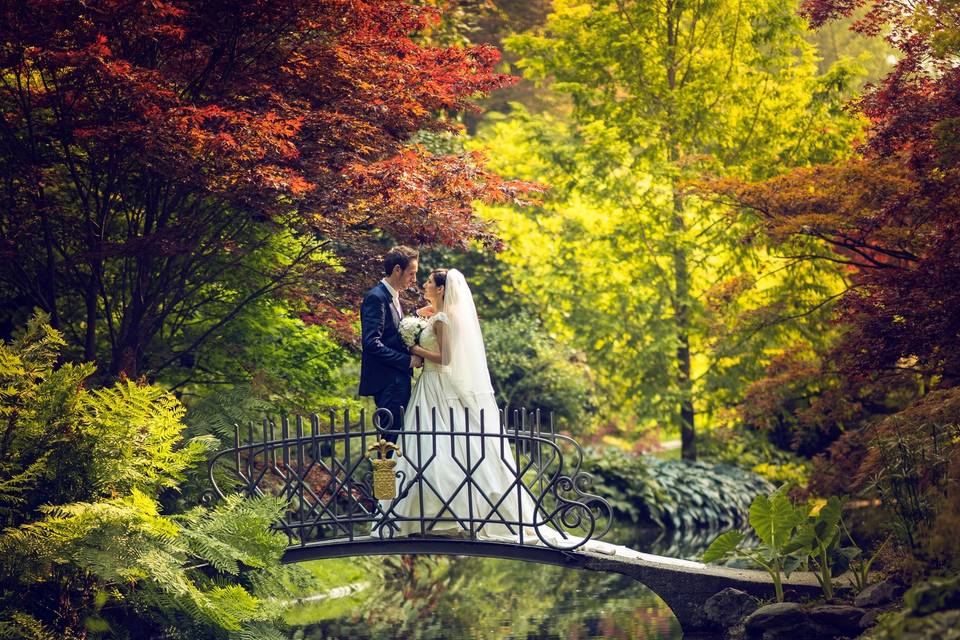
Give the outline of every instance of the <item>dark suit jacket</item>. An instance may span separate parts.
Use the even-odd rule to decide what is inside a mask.
[[[361,309],[362,353],[359,391],[360,395],[374,395],[388,386],[397,382],[400,375],[405,376],[404,384],[409,385],[409,378],[414,374],[410,366],[410,354],[399,334],[399,317],[392,303],[392,296],[382,282],[371,289],[364,298]]]

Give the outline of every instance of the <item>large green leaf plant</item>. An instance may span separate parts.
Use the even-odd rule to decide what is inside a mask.
[[[759,495],[750,506],[749,517],[751,529],[759,540],[759,546],[748,545],[748,535],[737,530],[727,532],[717,537],[703,555],[703,562],[716,562],[732,557],[745,558],[760,566],[770,575],[775,587],[776,601],[783,602],[782,580],[795,571],[812,569],[821,587],[825,598],[829,600],[834,596],[833,582],[836,576],[847,569],[854,560],[862,556],[862,552],[848,535],[846,539],[850,544],[843,547],[842,499],[836,496],[813,504],[794,504],[787,495],[790,485],[784,485],[770,496]]]

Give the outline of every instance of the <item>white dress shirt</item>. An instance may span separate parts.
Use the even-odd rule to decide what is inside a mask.
[[[402,308],[400,302],[399,295],[398,291],[393,288],[386,278],[385,278],[380,281],[384,284],[388,291],[392,296],[393,300],[393,304],[398,313],[398,318],[403,318],[403,313]]]

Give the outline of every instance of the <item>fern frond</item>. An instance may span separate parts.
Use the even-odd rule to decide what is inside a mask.
[[[85,430],[97,444],[92,458],[96,465],[95,481],[103,488],[125,493],[134,488],[151,493],[167,488],[175,488],[184,477],[184,471],[204,460],[206,455],[218,444],[214,437],[194,438],[182,445],[184,406],[171,394],[155,386],[138,386],[128,380],[108,388],[92,391],[85,397],[86,421]]]
[[[172,517],[191,533],[188,539],[197,555],[212,562],[229,548],[234,562],[239,561],[250,567],[262,567],[276,564],[285,549],[287,542],[285,537],[269,526],[283,514],[284,506],[282,501],[272,497],[246,498],[239,494],[231,494],[212,511],[200,506],[184,514]],[[208,541],[204,547],[203,540]]]
[[[15,596],[22,589],[73,597],[72,589],[109,590],[119,612],[115,619],[92,614],[91,621],[111,624],[110,634],[119,639],[146,622],[165,637],[173,638],[280,637],[268,621],[277,615],[275,604],[261,600],[253,588],[245,588],[248,575],[264,588],[279,589],[284,585],[277,565],[287,540],[269,527],[282,513],[285,505],[273,498],[247,500],[233,495],[212,509],[196,508],[178,516],[162,515],[157,495],[165,489],[177,490],[185,477],[203,461],[218,441],[210,434],[184,440],[184,407],[173,395],[158,387],[124,381],[107,388],[90,389],[87,383],[95,368],[90,364],[55,364],[63,339],[45,324],[42,316],[32,321],[24,335],[13,343],[0,344],[0,421],[9,426],[0,467],[0,516],[6,527],[0,533],[1,576],[8,600],[24,610],[0,612],[0,638],[64,638],[64,630],[46,628],[44,602],[18,601]],[[241,566],[254,568],[239,579]],[[128,630],[123,627],[131,617],[135,622]]]
[[[25,500],[22,494],[32,489],[41,478],[45,476],[47,471],[46,466],[50,456],[50,452],[44,452],[39,458],[22,471],[0,481],[0,515],[8,514],[14,507],[24,504]]]
[[[5,640],[65,640],[63,634],[54,631],[32,616],[26,613],[18,611],[11,614],[9,619],[0,619],[0,639]]]
[[[272,623],[268,621],[256,621],[245,624],[241,630],[230,635],[237,640],[287,640],[290,636],[284,633]]]
[[[202,435],[213,434],[223,442],[233,442],[235,425],[245,425],[250,422],[258,422],[261,416],[276,410],[274,405],[252,394],[249,389],[237,388],[225,392],[213,394],[196,406],[191,408],[185,419],[191,434]]]

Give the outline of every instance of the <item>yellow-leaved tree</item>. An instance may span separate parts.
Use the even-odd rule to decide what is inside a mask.
[[[500,170],[553,187],[542,206],[522,211],[505,206],[489,207],[486,214],[499,222],[508,247],[503,259],[511,265],[519,292],[536,300],[550,326],[588,354],[603,390],[602,410],[640,428],[658,425],[679,429],[684,458],[696,458],[695,425],[718,420],[739,401],[744,386],[761,375],[772,354],[829,339],[826,323],[830,300],[845,287],[841,273],[829,265],[809,265],[792,254],[807,251],[800,241],[787,250],[772,251],[756,232],[755,221],[723,205],[689,194],[688,182],[710,176],[766,177],[791,167],[826,161],[845,154],[862,124],[841,108],[856,70],[842,62],[819,74],[816,53],[792,2],[719,0],[688,2],[649,2],[645,0],[559,0],[543,27],[507,40],[526,76],[568,96],[568,109],[534,115],[517,105],[509,115],[490,117],[478,136]]]

